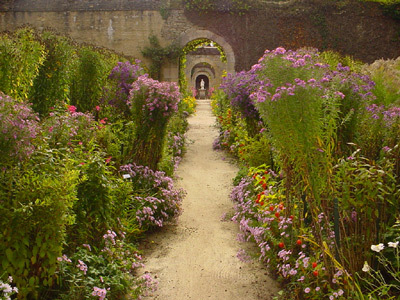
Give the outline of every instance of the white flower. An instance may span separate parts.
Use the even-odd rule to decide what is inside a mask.
[[[371,250],[376,251],[374,252],[379,252],[383,250],[384,248],[384,244],[381,243],[377,245],[371,245]]]
[[[366,260],[364,263],[364,267],[363,265],[362,271],[367,272],[369,272],[371,269]]]
[[[389,242],[388,245],[390,247],[397,248],[399,243],[399,241],[395,242]]]

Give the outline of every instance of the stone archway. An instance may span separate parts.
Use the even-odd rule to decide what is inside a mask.
[[[235,57],[231,46],[220,36],[206,30],[187,30],[181,37],[179,41],[183,48],[189,46],[189,52],[185,52],[184,64],[180,65],[180,73],[185,75],[185,81],[188,85],[186,86],[192,91],[194,95],[199,95],[199,90],[196,81],[197,76],[201,75],[206,75],[209,80],[209,87],[207,90],[207,97],[211,94],[214,89],[218,88],[222,81],[222,77],[225,72],[230,73],[234,73],[235,61]],[[199,41],[199,46],[192,51],[192,47]],[[202,40],[209,41],[204,44],[201,44]],[[222,60],[221,54],[226,58]]]
[[[210,86],[210,80],[207,74],[199,74],[195,76],[194,83],[197,93],[197,98],[200,99],[204,99],[208,97],[208,93]],[[204,86],[203,89],[201,82],[203,82]]]
[[[188,43],[194,40],[205,38],[215,42],[222,47],[225,53],[227,60],[226,72],[230,73],[235,73],[235,55],[233,49],[227,41],[222,37],[212,32],[207,30],[195,29],[189,29],[180,36],[179,41],[179,45],[184,48]]]

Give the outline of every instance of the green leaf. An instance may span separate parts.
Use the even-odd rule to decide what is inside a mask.
[[[14,257],[13,256],[13,251],[9,248],[7,248],[5,252],[6,254],[6,256],[9,261],[13,261]]]

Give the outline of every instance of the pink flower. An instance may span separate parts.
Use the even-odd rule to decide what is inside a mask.
[[[286,49],[283,48],[283,47],[279,47],[275,49],[274,52],[276,54],[282,54],[286,53]]]
[[[68,111],[71,113],[75,113],[77,108],[75,106],[71,105],[68,106]]]
[[[100,111],[100,106],[96,106],[95,109],[96,111]]]

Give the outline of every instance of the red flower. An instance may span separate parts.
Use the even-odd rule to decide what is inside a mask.
[[[293,214],[292,216],[291,214],[290,219],[293,220],[294,218]]]
[[[264,204],[264,202],[262,201],[259,203],[262,207]]]
[[[265,191],[267,187],[266,183],[263,183],[262,186]]]
[[[280,217],[280,213],[278,212],[276,212],[275,215],[278,219]]]
[[[314,270],[316,271],[313,271],[313,275],[316,276],[320,275],[319,274],[318,271]]]
[[[315,262],[312,263],[312,268],[316,268],[317,267],[317,263]]]
[[[285,246],[283,242],[281,242],[277,245],[281,248],[284,248]]]
[[[76,112],[76,107],[72,105],[70,105],[67,107],[69,112],[72,113]]]
[[[274,209],[275,208],[271,205],[269,208],[270,211],[273,211]]]
[[[279,207],[280,210],[284,210],[282,209],[284,208],[282,204],[280,204]]]
[[[297,245],[301,245],[302,243],[302,242],[299,238],[296,242]]]

